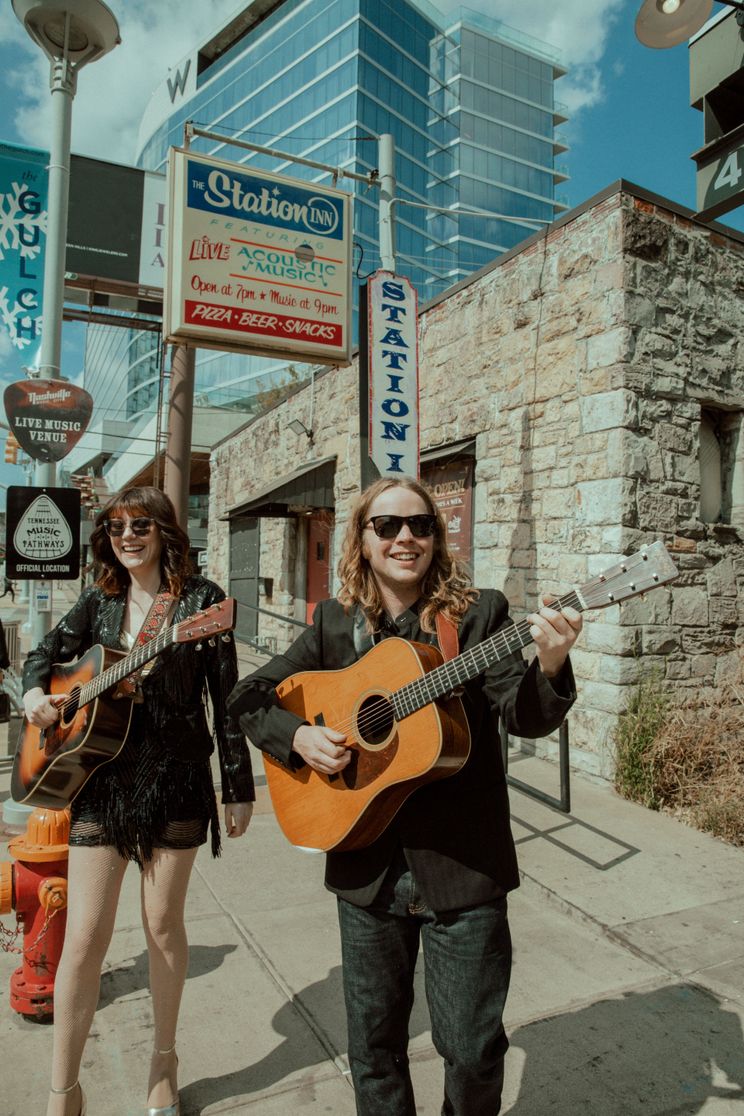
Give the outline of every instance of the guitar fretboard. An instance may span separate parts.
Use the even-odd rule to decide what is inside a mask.
[[[177,632],[175,628],[167,628],[146,643],[135,648],[126,656],[81,687],[77,696],[77,704],[80,708],[92,701],[138,670],[176,640]]]
[[[481,674],[489,667],[533,642],[530,632],[531,624],[525,619],[488,638],[476,646],[447,661],[423,676],[408,683],[393,693],[391,699],[396,720],[401,720],[449,693],[458,686]],[[577,592],[573,592],[551,603],[550,607],[560,611],[569,606],[580,613],[584,607]]]

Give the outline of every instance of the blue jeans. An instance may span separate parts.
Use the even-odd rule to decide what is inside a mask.
[[[408,1063],[408,1025],[413,1002],[413,980],[420,939],[423,946],[425,982],[434,1046],[444,1061],[446,1087],[441,1116],[495,1116],[500,1111],[505,1053],[509,1045],[501,1022],[511,971],[511,944],[505,897],[477,907],[436,915],[424,903],[404,862],[390,870],[372,907],[358,908],[342,899],[338,899],[349,1056],[358,1116],[415,1116],[416,1111]]]

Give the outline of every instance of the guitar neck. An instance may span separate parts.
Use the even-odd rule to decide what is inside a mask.
[[[456,687],[479,675],[491,666],[533,642],[530,632],[531,625],[528,620],[524,620],[498,632],[484,641],[402,687],[393,693],[391,698],[396,720],[400,720],[416,712],[425,706],[452,692]],[[585,608],[576,590],[552,603],[550,607],[560,611],[569,606],[581,613]]]
[[[166,628],[146,643],[136,647],[126,656],[112,665],[100,674],[81,687],[78,697],[78,705],[82,707],[98,697],[138,670],[176,640],[175,628]]]

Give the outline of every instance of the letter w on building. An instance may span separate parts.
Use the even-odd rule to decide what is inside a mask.
[[[191,59],[188,59],[183,72],[179,68],[176,72],[174,81],[168,76],[167,83],[171,101],[174,104],[177,94],[184,95],[191,63]]]

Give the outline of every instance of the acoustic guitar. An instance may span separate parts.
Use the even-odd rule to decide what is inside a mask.
[[[127,738],[133,711],[133,687],[121,692],[129,677],[171,645],[208,639],[234,628],[236,607],[235,598],[227,598],[160,632],[157,636],[127,653],[95,644],[72,664],[54,664],[48,693],[69,695],[60,708],[60,719],[47,729],[41,729],[24,719],[20,731],[11,780],[11,795],[16,802],[61,810],[72,801],[94,771],[117,756]]]
[[[299,672],[276,687],[280,705],[312,724],[322,724],[344,733],[353,758],[337,775],[322,775],[306,764],[293,771],[264,754],[265,769],[275,814],[286,837],[295,846],[315,851],[360,849],[377,839],[412,792],[424,784],[455,774],[467,760],[470,749],[470,735],[462,703],[453,691],[494,664],[531,643],[530,623],[523,619],[444,663],[438,648],[393,637],[381,641],[356,663],[342,670]],[[625,558],[556,602],[554,608],[572,607],[578,611],[605,608],[672,581],[678,572],[663,543],[658,541]]]

